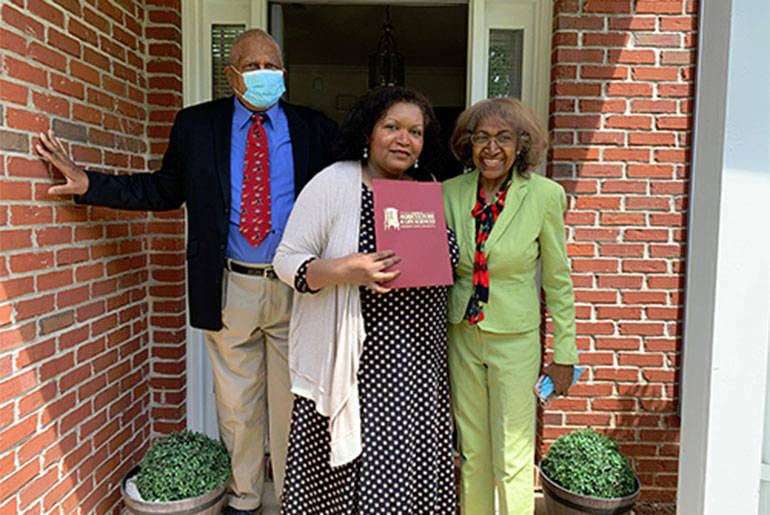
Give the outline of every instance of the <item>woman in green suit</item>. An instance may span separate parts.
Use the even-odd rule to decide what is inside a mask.
[[[576,358],[574,297],[566,248],[563,215],[567,203],[564,191],[557,183],[533,173],[547,150],[547,133],[529,108],[511,97],[480,101],[462,113],[449,143],[456,158],[473,171],[444,182],[443,187],[447,223],[455,233],[461,249],[456,281],[449,294],[448,315],[448,351],[453,412],[458,433],[461,461],[461,505],[463,514],[483,515],[495,513],[495,484],[498,492],[500,514],[528,515],[534,512],[533,479],[536,402],[533,389],[541,368],[541,312],[536,270],[540,261],[542,286],[553,323],[553,363],[542,371],[552,378],[556,394],[565,394],[570,385]]]

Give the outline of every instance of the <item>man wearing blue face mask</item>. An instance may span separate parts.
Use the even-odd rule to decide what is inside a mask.
[[[189,312],[191,325],[203,329],[214,371],[219,432],[230,453],[233,469],[227,514],[261,513],[264,476],[265,403],[269,408],[271,458],[277,496],[282,488],[292,398],[287,363],[288,324],[292,298],[291,289],[276,279],[271,263],[295,197],[307,181],[330,162],[329,147],[337,125],[319,112],[282,102],[285,72],[280,49],[271,36],[260,30],[249,30],[234,40],[229,65],[223,70],[236,96],[188,107],[177,113],[161,169],[153,173],[117,176],[82,170],[69,158],[62,143],[52,133],[42,134],[36,150],[62,172],[66,182],[49,188],[51,194],[74,194],[76,202],[123,209],[146,210],[171,210],[186,204],[188,237],[187,248]]]

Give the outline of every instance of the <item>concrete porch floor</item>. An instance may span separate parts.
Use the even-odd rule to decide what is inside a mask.
[[[274,494],[273,483],[265,483],[265,489],[264,510],[263,515],[278,515],[280,512],[280,506]],[[535,515],[546,515],[544,500],[541,492],[536,492],[535,497],[536,504]]]

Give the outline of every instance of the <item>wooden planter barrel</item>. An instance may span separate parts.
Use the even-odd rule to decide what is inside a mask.
[[[583,515],[587,514],[602,515],[618,515],[630,513],[636,503],[640,490],[640,481],[635,477],[636,488],[633,494],[622,498],[614,498],[608,499],[579,495],[565,489],[549,479],[538,465],[545,501],[547,515]]]
[[[225,499],[225,491],[227,482],[218,488],[197,497],[169,502],[147,502],[135,499],[127,495],[125,488],[126,481],[135,475],[140,467],[136,466],[128,472],[121,482],[121,494],[129,513],[136,515],[152,515],[156,514],[173,515],[220,515]]]

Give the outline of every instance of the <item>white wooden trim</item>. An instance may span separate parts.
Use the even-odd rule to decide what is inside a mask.
[[[767,236],[767,193],[770,189],[770,117],[766,116],[770,108],[770,41],[765,24],[770,15],[770,7],[766,0],[724,0],[720,2],[701,2],[693,161],[691,181],[686,292],[683,372],[681,393],[682,421],[677,512],[682,515],[756,514],[760,508],[763,427],[765,419],[770,334],[770,271],[768,263],[770,240]]]
[[[200,84],[200,75],[199,62],[201,53],[197,41],[202,29],[203,17],[202,19],[203,0],[183,0],[181,5],[182,25],[182,52],[183,64],[182,69],[183,91],[183,105],[186,107],[199,102],[201,97]]]
[[[219,438],[215,408],[213,404],[213,377],[202,331],[189,325],[189,300],[185,295],[187,319],[186,342],[186,422],[188,429],[202,432],[214,438]],[[183,96],[183,105],[187,107],[205,100],[202,86],[201,64],[205,53],[200,42],[200,36],[204,31],[203,0],[184,0],[182,4]]]
[[[764,463],[761,465],[760,474],[760,480],[763,482],[770,482],[770,464]]]
[[[245,22],[247,28],[267,28],[267,0],[216,0],[182,0],[182,48],[183,106],[187,106],[210,100],[211,94],[211,64],[210,53],[211,39],[210,26],[211,22],[230,21]],[[214,396],[213,375],[205,342],[202,331],[191,327],[188,314],[186,341],[186,387],[187,427],[218,438],[217,419]],[[248,7],[249,16],[233,20],[231,11],[227,12],[211,8],[213,3],[241,8]]]
[[[268,0],[251,0],[251,24],[248,28],[259,28],[263,30],[268,30]]]
[[[468,12],[468,56],[466,90],[466,107],[486,98],[487,94],[488,54],[488,32],[486,22],[486,0],[470,0]]]
[[[489,34],[491,29],[524,29],[524,56],[522,74],[522,100],[534,110],[545,123],[549,115],[552,21],[553,0],[472,0],[469,6],[467,104],[470,105],[488,97],[488,72]]]
[[[551,59],[553,28],[553,0],[539,0],[536,11],[535,24],[536,35],[534,39],[536,44],[535,53],[535,67],[536,85],[533,92],[533,102],[532,107],[547,127],[549,114],[550,92]]]

